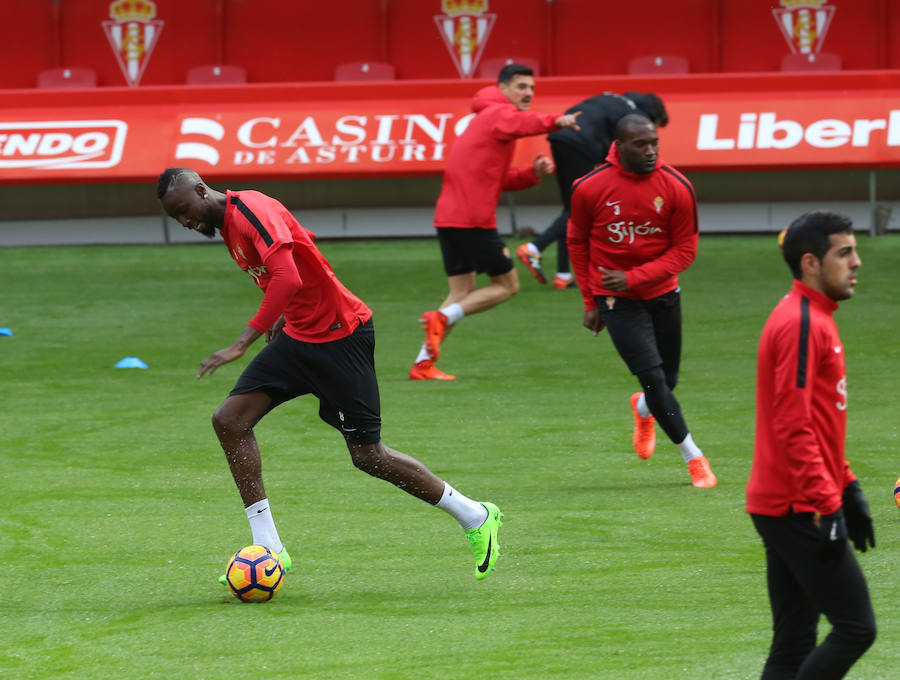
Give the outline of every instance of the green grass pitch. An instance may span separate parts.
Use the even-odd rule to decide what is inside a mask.
[[[758,678],[770,639],[762,549],[742,506],[752,452],[756,342],[765,317],[791,283],[772,236],[702,238],[698,260],[682,277],[685,338],[679,397],[694,438],[711,460],[720,485],[712,490],[693,489],[677,450],[661,434],[655,457],[642,462],[630,450],[631,421],[628,400],[636,385],[604,334],[594,339],[583,327],[579,293],[540,286],[520,267],[521,294],[495,310],[463,320],[444,346],[441,368],[459,377],[454,383],[410,382],[406,374],[422,340],[417,316],[442,300],[446,286],[436,241],[322,242],[339,277],[374,309],[385,443],[416,456],[466,495],[497,503],[506,514],[497,569],[486,581],[476,582],[465,536],[449,516],[353,469],[340,435],[318,420],[311,396],[276,409],[257,429],[274,517],[295,564],[280,593],[270,604],[242,605],[215,582],[231,552],[251,541],[244,514],[209,419],[258,345],[243,359],[197,382],[200,359],[232,342],[258,307],[259,292],[220,246],[29,248],[0,250],[0,324],[15,334],[0,338],[0,498],[0,678],[308,678],[717,680]],[[896,678],[900,631],[900,515],[890,493],[900,471],[898,433],[900,237],[859,237],[863,264],[856,296],[836,313],[847,355],[850,392],[848,454],[874,512],[878,547],[860,557],[875,604],[880,638],[848,677],[864,680]],[[149,370],[112,368],[126,355],[143,358]]]

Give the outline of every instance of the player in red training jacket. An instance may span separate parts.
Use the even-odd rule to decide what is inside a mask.
[[[343,434],[354,466],[450,513],[466,531],[476,563],[475,578],[482,579],[490,573],[499,554],[498,533],[502,516],[496,505],[471,500],[431,473],[422,463],[385,445],[381,440],[380,399],[374,364],[375,337],[371,309],[342,285],[314,243],[315,235],[301,226],[281,203],[257,191],[214,191],[194,171],[184,168],[168,168],[158,177],[157,194],[166,213],[186,227],[212,238],[218,229],[237,265],[249,274],[264,293],[260,308],[233,344],[202,360],[198,378],[242,356],[253,342],[265,333],[267,344],[245,368],[232,391],[213,415],[213,424],[246,509],[254,542],[278,553],[288,571],[292,563],[276,529],[263,485],[260,455],[253,428],[270,410],[295,397],[311,393],[320,400],[319,417]]]
[[[793,286],[768,317],[759,342],[756,395],[757,413],[753,464],[746,492],[746,508],[765,546],[767,578],[773,621],[773,639],[762,679],[824,680],[841,678],[874,641],[876,628],[867,586],[855,554],[847,545],[847,535],[861,552],[875,545],[871,515],[857,480],[844,457],[848,396],[843,347],[833,317],[839,302],[853,296],[859,260],[851,221],[843,215],[820,211],[803,214],[783,233],[783,255],[794,277]],[[819,615],[824,614],[833,626],[831,633],[816,647]]]
[[[412,380],[456,379],[433,366],[440,356],[441,344],[454,324],[464,316],[486,311],[509,299],[518,291],[519,283],[509,251],[498,235],[495,211],[501,192],[528,188],[553,171],[552,161],[541,153],[530,167],[510,169],[516,139],[567,127],[577,127],[577,114],[547,114],[528,111],[534,92],[533,70],[526,66],[508,63],[499,73],[497,85],[480,89],[471,103],[475,115],[450,149],[434,219],[450,291],[439,309],[424,312],[420,320],[425,332],[425,339],[409,375]],[[476,289],[476,273],[486,273],[490,278],[490,285]]]
[[[643,389],[630,397],[634,421],[633,447],[642,460],[653,455],[655,448],[655,420],[678,448],[687,464],[694,487],[709,488],[718,483],[708,461],[693,440],[673,392],[677,383],[680,363],[682,318],[677,274],[689,267],[696,256],[698,233],[696,197],[688,179],[660,160],[657,127],[642,114],[629,114],[621,118],[615,127],[615,141],[604,164],[574,183],[567,240],[574,273],[584,301],[584,326],[597,335],[605,326],[617,350]]]

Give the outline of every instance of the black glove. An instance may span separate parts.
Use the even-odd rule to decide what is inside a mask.
[[[845,518],[848,534],[856,549],[862,552],[866,552],[868,546],[875,547],[875,540],[872,519],[868,505],[863,495],[858,481],[854,480],[844,488],[842,499],[842,508]]]
[[[815,521],[821,538],[820,554],[823,558],[832,559],[840,557],[846,548],[848,534],[842,510],[826,515],[822,515]]]

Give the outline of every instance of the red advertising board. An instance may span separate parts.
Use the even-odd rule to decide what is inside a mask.
[[[0,118],[0,183],[147,181],[168,166],[190,166],[208,177],[262,179],[436,175],[442,171],[448,150],[471,118],[468,97],[407,96],[381,99],[316,98],[302,101],[228,98],[194,104],[167,102],[165,97],[143,98],[128,106],[90,105],[79,99],[79,106],[5,107]],[[733,170],[742,169],[900,167],[900,90],[856,90],[851,95],[827,91],[755,92],[719,94],[701,92],[665,95],[671,124],[661,131],[662,156],[670,163],[685,170]],[[547,112],[562,111],[584,96],[554,94],[537,98],[535,108]],[[525,165],[547,147],[543,136],[520,141],[515,164]]]

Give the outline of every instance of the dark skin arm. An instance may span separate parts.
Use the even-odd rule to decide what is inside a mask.
[[[621,292],[628,289],[627,277],[624,271],[610,269],[603,267],[598,267],[602,273],[601,281],[604,288],[614,292]],[[583,322],[584,327],[592,331],[594,336],[598,335],[603,329],[605,325],[597,309],[585,311]]]
[[[206,373],[212,375],[219,366],[229,363],[241,357],[253,342],[263,334],[249,326],[247,326],[231,346],[222,349],[209,356],[201,362],[201,368],[197,377],[199,379]]]
[[[605,326],[605,324],[601,317],[598,309],[593,309],[584,312],[583,326],[591,331],[595,337],[602,331]]]

